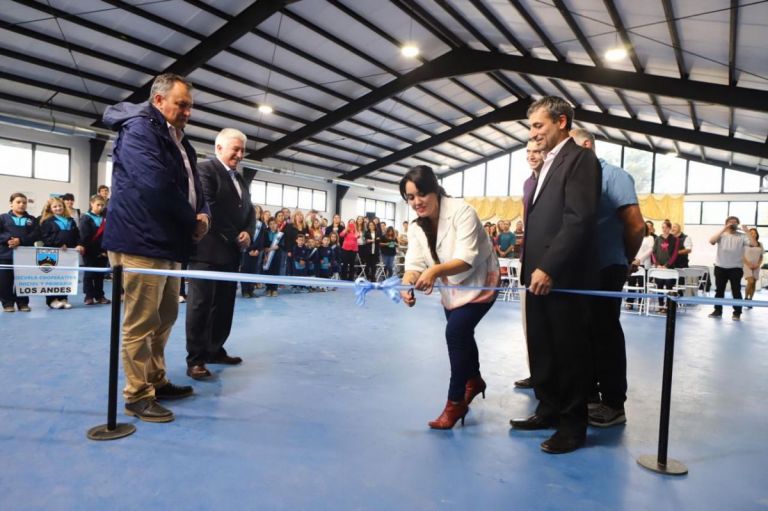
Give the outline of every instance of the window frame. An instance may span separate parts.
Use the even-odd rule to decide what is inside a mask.
[[[60,183],[71,183],[72,177],[72,148],[58,145],[34,142],[26,140],[3,136],[0,140],[7,140],[7,141],[30,145],[31,154],[29,175],[17,175],[0,172],[1,176],[13,177],[23,179],[35,179],[40,181],[44,181]],[[67,161],[66,180],[44,178],[38,177],[35,174],[37,151],[37,147],[46,147],[66,151],[67,155]]]

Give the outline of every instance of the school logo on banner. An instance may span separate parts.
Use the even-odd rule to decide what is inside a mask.
[[[53,267],[57,266],[59,259],[59,250],[55,249],[37,248],[36,251],[36,265],[45,273],[53,272]]]
[[[13,252],[13,263],[17,266],[14,270],[14,287],[17,294],[21,296],[76,295],[78,290],[78,277],[79,255],[77,251],[46,247],[17,247]],[[64,270],[60,268],[73,268]]]

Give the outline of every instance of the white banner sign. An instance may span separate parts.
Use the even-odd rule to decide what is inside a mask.
[[[54,271],[54,267],[79,267],[79,253],[73,249],[65,250],[58,248],[36,247],[17,247],[14,251],[14,264],[21,266],[34,266],[34,268],[20,268],[14,269],[14,285],[18,296],[76,295],[78,290],[78,270],[58,270]]]

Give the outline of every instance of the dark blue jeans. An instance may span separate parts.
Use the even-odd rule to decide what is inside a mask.
[[[469,379],[480,375],[479,358],[478,350],[474,335],[475,328],[479,322],[490,309],[494,302],[486,303],[470,303],[452,310],[445,309],[445,315],[447,320],[446,331],[446,338],[451,369],[451,373],[448,397],[450,401],[463,401],[466,383]]]

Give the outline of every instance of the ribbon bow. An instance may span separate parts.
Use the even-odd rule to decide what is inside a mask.
[[[382,290],[394,303],[398,303],[402,300],[399,292],[400,284],[400,280],[398,276],[393,276],[380,283],[378,282],[371,282],[363,277],[359,277],[354,281],[355,287],[356,303],[359,307],[365,305],[366,297],[367,293],[374,289]]]

